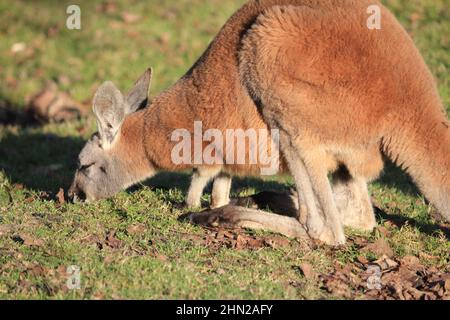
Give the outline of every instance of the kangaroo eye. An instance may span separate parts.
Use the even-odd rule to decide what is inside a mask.
[[[96,163],[90,163],[92,164],[84,165],[80,165],[79,168],[80,171],[85,171],[94,165]]]

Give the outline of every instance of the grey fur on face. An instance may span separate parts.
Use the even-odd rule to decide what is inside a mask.
[[[120,134],[120,129],[126,117],[146,105],[148,101],[148,94],[152,72],[150,68],[139,79],[135,84],[125,98],[112,82],[106,82],[97,90],[93,102],[93,110],[97,119],[98,133],[94,134],[81,151],[78,158],[78,165],[72,185],[69,191],[69,197],[75,200],[79,199],[91,201],[111,197],[129,185],[133,178],[131,174],[129,173],[123,159],[119,159],[112,150],[112,146]]]
[[[82,192],[81,198],[85,197],[89,201],[110,197],[121,190],[127,179],[127,174],[121,170],[121,164],[120,160],[112,156],[103,149],[101,145],[99,135],[95,134],[88,142],[80,153],[78,160],[78,167],[75,176],[74,183],[71,189],[72,192],[78,193],[78,198]]]

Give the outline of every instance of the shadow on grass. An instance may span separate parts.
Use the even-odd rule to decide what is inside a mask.
[[[36,126],[38,124],[36,120],[28,113],[21,111],[26,107],[22,106],[13,107],[13,104],[9,101],[0,96],[0,125],[13,125],[23,127],[29,126],[28,127],[32,126]]]
[[[377,207],[374,207],[377,218],[390,221],[400,228],[407,225],[417,228],[421,232],[431,236],[435,235],[440,231],[444,234],[447,239],[450,240],[450,229],[449,227],[437,224],[423,222],[400,215],[394,214],[389,214]]]
[[[34,133],[31,129],[19,129],[17,134],[8,133],[2,138],[0,138],[0,171],[3,171],[11,183],[23,185],[26,188],[37,191],[56,192],[61,188],[67,190],[73,177],[77,156],[85,142],[81,138],[65,137],[60,137],[53,134]]]
[[[189,188],[191,180],[192,172],[187,171],[185,172],[162,172],[145,182],[144,185],[156,189],[166,189],[177,188],[186,193]],[[233,183],[232,190],[236,192],[242,189],[252,188],[257,193],[264,191],[284,191],[289,189],[289,186],[282,182],[276,181],[265,180],[255,177],[233,177]],[[211,181],[205,189],[205,193],[211,193],[212,185]]]
[[[385,158],[385,167],[381,176],[376,182],[389,188],[397,189],[406,195],[415,196],[419,195],[420,193],[409,175],[396,166],[389,160]]]
[[[376,182],[388,188],[396,189],[407,195],[416,196],[420,194],[420,193],[408,175],[388,160],[382,175]],[[255,193],[266,191],[285,191],[294,186],[293,184],[288,184],[284,181],[265,180],[257,177],[233,177],[233,183],[232,190],[235,192],[241,189],[245,189],[250,188],[255,190]],[[190,184],[191,172],[162,172],[153,178],[147,181],[145,185],[152,188],[166,189],[177,188],[187,193]],[[206,193],[211,192],[211,182],[205,190]]]

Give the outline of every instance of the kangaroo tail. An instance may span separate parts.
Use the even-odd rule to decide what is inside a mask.
[[[220,208],[197,213],[189,213],[180,217],[180,220],[187,220],[194,224],[210,227],[220,227],[233,228],[238,227],[269,231],[281,234],[288,237],[306,240],[310,239],[306,231],[297,219],[290,217],[274,214],[268,212],[247,208],[229,205]]]

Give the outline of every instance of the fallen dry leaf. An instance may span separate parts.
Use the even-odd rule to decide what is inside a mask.
[[[388,270],[390,270],[396,268],[399,264],[395,261],[389,258],[388,256],[384,255],[381,258],[373,262],[373,264],[378,265],[383,271]]]
[[[312,265],[306,262],[303,262],[299,267],[302,274],[305,278],[309,280],[313,280],[316,279],[317,275],[312,266]]]
[[[65,199],[64,190],[63,188],[60,188],[59,191],[56,196],[59,204],[63,204],[65,203]]]
[[[352,297],[352,291],[345,280],[338,278],[334,277],[330,277],[330,278],[325,279],[324,284],[327,291],[332,294],[336,296],[342,297],[347,299]]]
[[[370,252],[377,255],[377,257],[386,256],[391,257],[395,254],[394,253],[387,241],[381,238],[380,238],[374,242],[369,244],[363,248],[362,249],[363,252]]]
[[[128,234],[133,235],[137,234],[141,234],[145,232],[146,230],[146,228],[144,224],[133,224],[126,229]]]
[[[88,115],[90,111],[89,107],[72,99],[67,93],[60,91],[55,83],[51,83],[43,90],[30,98],[26,111],[32,118],[42,123],[53,122],[62,122],[77,119]]]
[[[116,12],[117,10],[117,5],[116,1],[108,0],[106,1],[102,1],[102,3],[98,5],[97,4],[96,10],[98,13],[102,13],[111,14]]]
[[[61,29],[60,30],[60,26],[56,25],[53,25],[51,26],[47,29],[46,34],[48,38],[51,38],[55,36],[59,33]]]
[[[422,265],[417,257],[411,256],[406,256],[399,260],[385,256],[367,265],[365,270],[358,269],[358,263],[343,265],[337,262],[335,263],[333,271],[319,277],[323,283],[323,289],[334,295],[348,299],[355,298],[361,293],[368,299],[391,300],[445,300],[450,298],[450,273],[443,273],[434,267],[426,267]]]
[[[400,262],[401,264],[410,268],[414,270],[418,270],[418,269],[423,267],[420,261],[420,259],[414,256],[409,255],[404,257],[400,260]]]
[[[46,268],[40,265],[36,264],[28,269],[27,272],[33,274],[33,275],[38,277],[42,277],[48,274],[49,272],[50,271]]]
[[[266,244],[267,245],[272,248],[276,249],[289,246],[291,242],[290,241],[288,238],[281,236],[269,236],[271,237],[267,237],[264,239]]]
[[[381,233],[384,237],[389,237],[391,235],[391,231],[389,231],[389,229],[387,227],[383,226],[379,226],[378,228],[377,226],[377,231]]]
[[[365,256],[358,256],[357,259],[357,261],[364,265],[366,265],[370,262],[369,261]]]
[[[123,242],[120,240],[116,238],[116,234],[114,231],[110,231],[107,235],[105,240],[105,244],[109,247],[115,249],[117,249],[123,246]]]
[[[5,225],[0,225],[0,236],[3,236],[8,234],[15,231],[14,230],[17,228],[13,225],[11,224],[3,224]]]
[[[37,246],[39,247],[44,245],[44,241],[40,239],[37,239],[27,234],[23,233],[21,234],[17,234],[12,237],[13,241],[20,243],[27,246]]]
[[[94,234],[91,234],[81,239],[80,242],[83,244],[92,245],[96,245],[94,246],[98,248],[96,249],[102,250],[103,248],[103,242],[99,236]]]
[[[160,261],[163,262],[164,262],[168,261],[168,257],[162,254],[159,254],[159,253],[155,255],[155,258]]]
[[[414,24],[415,24],[421,20],[422,18],[422,14],[418,12],[415,12],[410,15],[410,21]]]
[[[238,235],[236,239],[236,249],[257,249],[262,248],[266,246],[265,241],[264,239],[243,235]]]
[[[444,287],[446,291],[446,292],[450,293],[450,275],[446,275],[444,282]]]
[[[141,17],[139,15],[128,12],[123,12],[121,16],[124,22],[128,24],[132,24],[135,23],[140,20]]]

